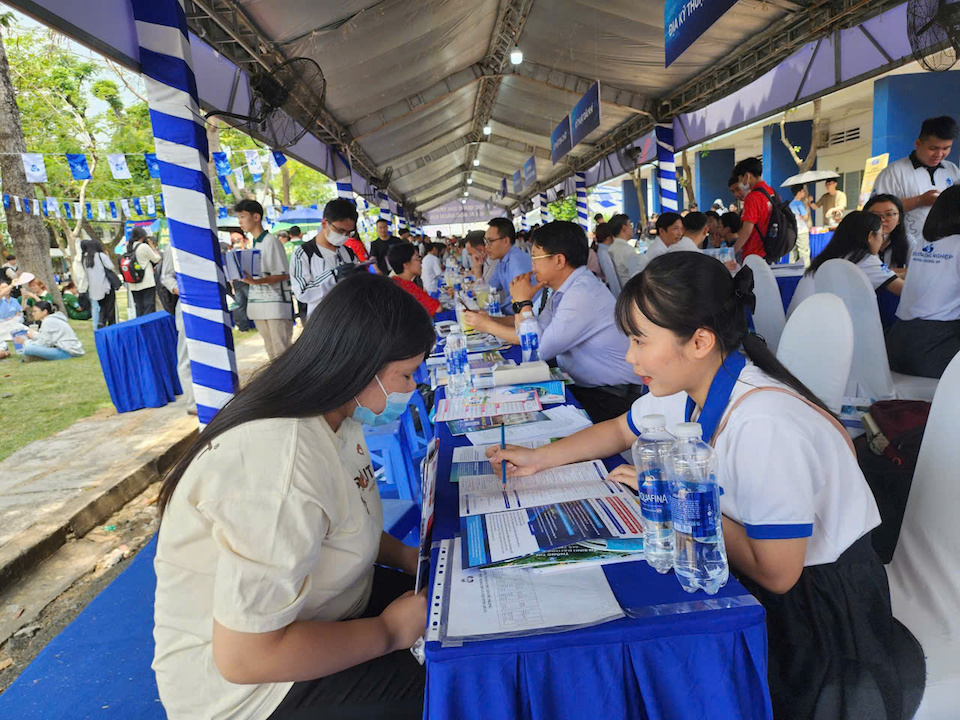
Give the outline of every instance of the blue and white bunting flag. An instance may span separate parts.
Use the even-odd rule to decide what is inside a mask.
[[[279,151],[271,151],[269,158],[272,170],[275,172],[279,172],[281,167],[286,163],[287,159],[283,153]]]
[[[254,174],[259,175],[263,173],[263,166],[261,160],[260,155],[258,150],[252,149],[254,150],[245,150],[244,153],[248,170],[252,175]]]
[[[97,201],[97,219],[101,221],[105,221],[107,219],[106,214],[106,207],[104,201]]]
[[[111,219],[118,219],[118,214],[117,205],[115,201],[109,201],[109,207]]]
[[[260,173],[251,173],[251,178],[253,183],[258,183],[260,182],[262,178],[262,174]]]
[[[230,174],[232,170],[228,157],[226,152],[214,152],[212,155],[218,177],[223,177]]]
[[[231,191],[228,183],[225,176],[218,176],[223,192],[227,195],[231,195]]]
[[[64,201],[63,205],[64,211],[67,219],[72,219],[72,215],[70,203]]]
[[[107,155],[108,162],[112,175],[115,180],[128,180],[132,178],[125,154],[121,153]]]
[[[226,207],[221,206],[219,207],[218,208],[218,218],[221,219],[226,219],[228,216]]]
[[[146,202],[147,214],[151,216],[156,215],[156,207],[155,200],[153,195],[149,195],[145,197]]]
[[[243,168],[239,167],[234,170],[234,175],[236,180],[237,188],[240,189],[244,189],[245,185],[243,173]]]
[[[137,215],[140,216],[144,215],[141,204],[139,197],[133,197],[133,206]]]
[[[47,177],[44,159],[42,154],[38,153],[22,153],[21,157],[27,182],[36,183],[43,183],[47,182]]]
[[[160,169],[156,153],[144,153],[144,157],[149,176],[154,179],[160,179]]]
[[[92,203],[88,202],[86,204],[85,202],[86,218],[89,220],[93,220],[93,216]]]
[[[75,153],[67,153],[66,157],[72,176],[74,180],[87,180],[92,178],[87,159],[85,154]]]
[[[31,201],[25,198],[25,201],[30,203],[32,207],[32,214],[39,216],[40,214],[40,203],[38,199],[34,199]]]
[[[79,202],[75,202],[73,205],[73,212],[75,217],[79,219],[82,214],[81,206]]]
[[[9,194],[3,194],[3,206],[5,210],[8,210],[10,206],[11,200],[11,198]]]
[[[132,216],[130,204],[128,198],[121,198],[119,202],[123,211],[124,215],[128,218]]]
[[[22,212],[21,199],[17,196],[13,196],[13,201],[16,212]],[[27,209],[27,213],[29,213],[29,203]]]

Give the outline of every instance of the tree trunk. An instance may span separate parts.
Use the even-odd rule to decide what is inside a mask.
[[[281,166],[282,184],[282,204],[289,207],[292,206],[290,194],[291,184],[291,180],[288,166],[286,163]]]
[[[638,167],[632,174],[634,184],[637,197],[640,214],[641,231],[646,228],[647,218],[644,195],[642,191],[642,181],[640,168]]]
[[[212,159],[212,153],[222,151],[220,140],[220,119],[216,117],[207,118],[207,135],[209,147],[211,155],[209,159],[209,170],[211,185],[214,186],[219,182],[217,176],[215,165]],[[231,173],[225,177],[228,186],[235,202],[239,201],[243,197],[238,189],[234,175]]]
[[[693,178],[691,169],[688,162],[686,149],[681,154],[681,160],[683,172],[683,186],[687,199],[687,208],[696,203],[695,193],[692,182]]]
[[[798,173],[802,173],[810,170],[815,162],[819,145],[819,138],[822,121],[821,116],[821,98],[818,98],[813,101],[813,112],[811,145],[806,158],[801,160],[794,147],[787,137],[785,127],[787,116],[786,111],[780,120],[781,139],[798,168]]]
[[[0,36],[0,146],[5,151],[0,156],[0,175],[3,193],[34,199],[36,193],[27,181],[19,153],[27,151],[14,89],[9,74],[9,67],[2,36]],[[50,255],[50,245],[48,232],[39,216],[15,212],[7,212],[7,226],[14,248],[20,270],[31,272],[45,283],[59,307],[63,309],[61,294],[53,278],[53,267]]]

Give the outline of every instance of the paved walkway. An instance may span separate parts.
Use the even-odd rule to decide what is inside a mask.
[[[51,437],[31,443],[0,462],[0,591],[53,553],[71,536],[81,537],[144,490],[168,468],[192,439],[198,427],[196,417],[187,415],[183,399],[164,407],[120,414],[112,411],[81,420],[69,428]],[[267,361],[262,339],[255,332],[236,345],[238,367],[242,380]]]

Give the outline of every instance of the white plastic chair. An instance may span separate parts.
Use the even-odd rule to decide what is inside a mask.
[[[754,276],[754,292],[757,300],[756,309],[753,315],[754,326],[757,333],[763,336],[770,350],[776,353],[785,322],[785,315],[781,297],[776,279],[766,262],[760,257],[756,255],[750,255],[744,261],[744,265],[750,267]]]
[[[960,536],[957,532],[956,516],[960,503],[960,484],[957,470],[960,466],[960,444],[957,440],[957,429],[960,425],[960,355],[948,365],[939,383],[926,427],[895,553],[887,568],[894,615],[908,628],[922,645],[926,659],[927,682],[923,700],[915,716],[915,720],[944,720],[957,718],[960,705]]]
[[[840,411],[852,363],[854,347],[854,331],[850,316],[842,300],[832,293],[819,293],[808,298],[799,304],[784,327],[777,352],[777,357],[783,365],[821,399],[834,412]]]
[[[854,354],[845,395],[853,397],[870,397],[878,399],[899,399],[932,400],[937,385],[938,379],[912,376],[891,372],[875,292],[865,274],[851,262],[843,259],[833,259],[824,263],[816,272],[815,279],[817,293],[829,292],[839,296],[846,306],[854,326]]]

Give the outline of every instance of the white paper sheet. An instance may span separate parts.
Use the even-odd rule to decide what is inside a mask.
[[[575,408],[569,405],[563,405],[543,410],[550,420],[541,421],[506,427],[506,441],[513,444],[523,441],[566,437],[593,424],[592,422]],[[500,440],[500,428],[490,429],[467,433],[467,437],[473,445],[486,445],[497,444]]]
[[[436,422],[487,417],[494,417],[509,414],[536,412],[543,408],[535,392],[529,392],[524,394],[490,393],[480,393],[472,395],[453,397],[441,400],[437,403]]]
[[[224,258],[226,275],[228,280],[242,280],[247,273],[252,277],[256,278],[260,276],[261,266],[261,251],[258,249],[244,249],[240,250],[232,250],[227,252]]]
[[[461,517],[541,506],[555,503],[608,496],[626,496],[628,492],[623,485],[605,480],[607,472],[602,462],[595,460],[550,469],[523,478],[509,478],[505,485],[499,475],[459,476],[459,512]]]
[[[561,573],[536,573],[521,569],[501,569],[487,570],[463,569],[461,560],[460,539],[443,541],[452,544],[452,551],[447,553],[453,571],[446,600],[450,604],[444,638],[479,637],[509,633],[519,633],[558,628],[586,627],[625,617],[600,566],[591,565]]]

